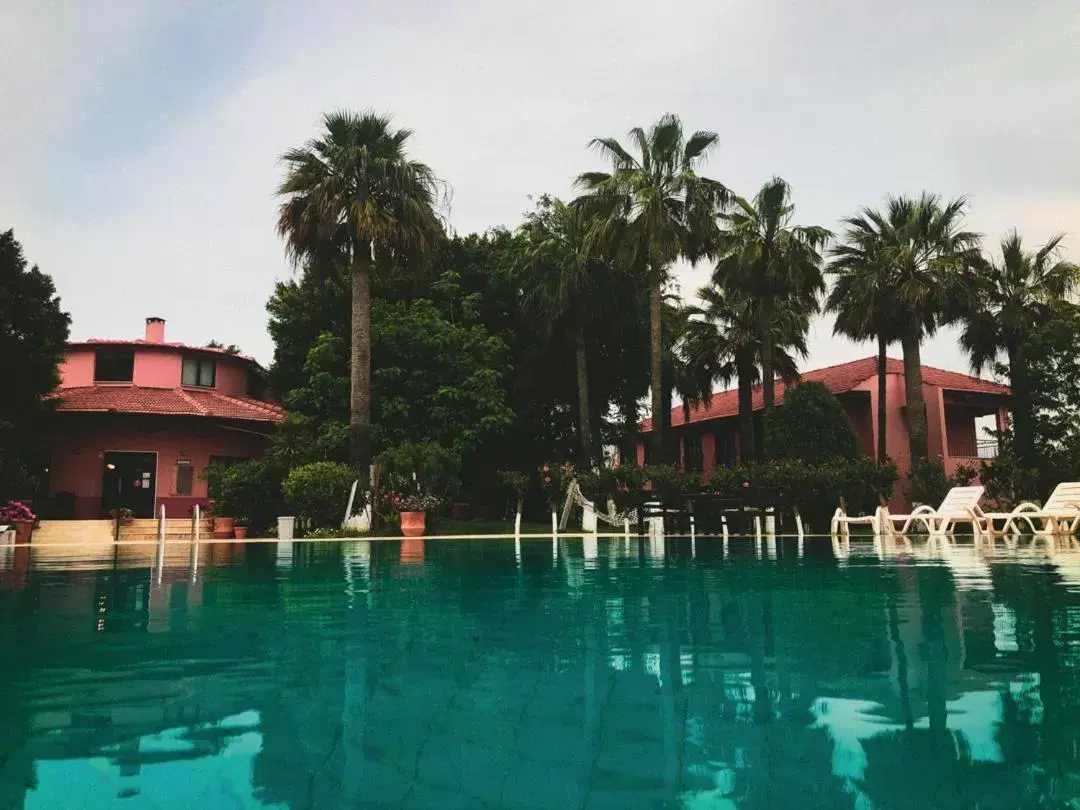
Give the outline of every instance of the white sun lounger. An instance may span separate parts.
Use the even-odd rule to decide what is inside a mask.
[[[979,513],[985,519],[987,533],[994,533],[994,521],[1004,521],[1001,533],[1022,533],[1026,530],[1033,534],[1075,534],[1080,522],[1080,482],[1062,482],[1056,487],[1042,507],[1030,501],[1022,503],[1010,512],[1001,512]]]
[[[980,486],[953,487],[937,509],[924,505],[917,508],[909,514],[900,515],[884,514],[884,525],[890,532],[906,535],[913,526],[920,524],[925,528],[928,534],[946,534],[952,531],[955,524],[959,522],[970,522],[976,535],[985,529],[985,522],[978,504],[984,492],[984,486]],[[902,525],[898,530],[895,525],[902,522]]]
[[[849,526],[854,525],[869,525],[875,535],[881,534],[885,525],[885,517],[888,513],[886,509],[881,506],[877,507],[872,515],[847,515],[843,503],[836,510],[832,518],[830,533],[834,536],[842,535],[846,538],[850,533]]]

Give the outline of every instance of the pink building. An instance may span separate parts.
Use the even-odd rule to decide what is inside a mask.
[[[256,360],[222,350],[165,342],[165,320],[148,317],[144,340],[93,340],[69,343],[57,397],[56,427],[50,452],[49,492],[57,503],[74,498],[74,518],[106,517],[112,509],[127,507],[138,517],[153,517],[163,503],[169,517],[187,517],[191,505],[207,501],[207,484],[199,476],[209,463],[260,458],[269,432],[283,417],[280,407],[261,398]]]
[[[997,446],[979,433],[976,420],[987,416],[992,427],[1001,428],[1008,414],[1009,387],[983,379],[926,366],[922,367],[924,395],[927,409],[929,456],[941,458],[949,474],[962,464],[978,467],[979,458],[993,457]],[[679,438],[681,466],[707,473],[717,464],[729,465],[739,457],[737,390],[714,394],[708,407],[692,409],[686,424],[682,407],[674,408],[671,417],[672,431]],[[857,435],[861,451],[868,456],[875,457],[879,428],[877,416],[878,382],[876,357],[871,357],[804,373],[801,380],[822,382],[841,401]],[[887,366],[887,455],[896,463],[902,476],[910,471],[909,438],[906,423],[906,396],[902,361],[889,358]],[[756,386],[753,398],[756,425],[759,436],[763,403],[761,387]],[[637,447],[637,461],[644,464],[647,439],[640,440]],[[784,385],[778,381],[776,395],[777,405],[783,402]],[[643,432],[651,428],[650,421],[643,424]]]

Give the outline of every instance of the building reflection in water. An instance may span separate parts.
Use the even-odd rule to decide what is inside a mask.
[[[175,806],[197,794],[201,807],[354,807],[360,801],[433,806],[448,795],[494,806],[675,802],[689,806],[929,806],[936,796],[956,795],[957,805],[1013,807],[1078,798],[1080,555],[1061,551],[945,545],[920,557],[919,549],[855,549],[836,559],[826,544],[799,557],[784,540],[759,557],[752,546],[668,537],[660,547],[655,539],[561,539],[554,560],[547,540],[234,544],[168,548],[158,587],[154,546],[78,550],[0,549],[0,643],[20,653],[0,658],[0,808],[57,807],[77,796],[88,806]]]

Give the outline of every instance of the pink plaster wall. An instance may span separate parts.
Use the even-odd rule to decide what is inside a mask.
[[[93,385],[94,367],[94,350],[87,348],[70,348],[66,354],[65,358],[60,367],[60,374],[61,378],[60,387],[81,387]]]
[[[928,454],[930,458],[948,458],[948,442],[944,406],[943,391],[939,388],[924,384],[923,393],[926,409]]]
[[[948,441],[948,457],[973,458],[978,458],[977,435],[975,423],[977,411],[960,405],[946,405],[945,410],[946,429]]]
[[[159,349],[136,349],[133,380],[133,384],[143,387],[164,388],[173,388],[180,385],[182,364],[180,353]]]
[[[52,445],[50,468],[50,494],[69,490],[76,494],[76,518],[101,517],[104,451],[157,452],[156,499],[155,511],[164,502],[168,517],[186,517],[189,506],[196,502],[205,503],[208,485],[199,477],[213,455],[247,458],[262,457],[265,442],[262,437],[225,429],[209,420],[180,417],[85,415],[72,414],[61,421]],[[176,463],[179,458],[189,460],[194,467],[195,479],[191,497],[175,495]]]
[[[845,401],[843,405],[845,413],[855,432],[860,453],[867,456],[873,457],[875,453],[875,432],[871,410],[872,400],[861,400]]]
[[[242,361],[226,357],[217,358],[216,383],[216,390],[220,393],[232,396],[245,396],[247,392],[247,364]]]
[[[135,358],[132,384],[142,387],[157,388],[178,388],[182,381],[182,361],[185,351],[178,347],[163,346],[157,347],[135,346]],[[61,366],[61,388],[90,386],[95,384],[94,377],[95,348],[91,346],[70,347]],[[202,354],[215,360],[217,364],[215,386],[215,391],[232,396],[247,396],[247,374],[249,365],[246,361],[226,355],[219,356]]]
[[[703,476],[708,477],[714,468],[715,464],[715,435],[711,432],[707,432],[702,435],[701,445],[703,457],[702,468]]]

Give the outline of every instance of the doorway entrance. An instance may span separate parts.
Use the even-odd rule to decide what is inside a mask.
[[[157,456],[152,452],[105,452],[104,457],[103,484],[103,508],[108,513],[116,509],[126,508],[131,510],[134,518],[154,518]]]

